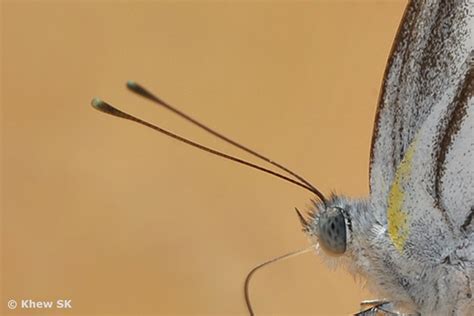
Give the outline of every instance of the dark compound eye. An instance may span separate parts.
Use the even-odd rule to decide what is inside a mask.
[[[344,216],[341,210],[337,208],[333,208],[326,211],[320,215],[319,220],[319,242],[323,249],[330,253],[335,254],[343,254],[346,249],[346,226]]]

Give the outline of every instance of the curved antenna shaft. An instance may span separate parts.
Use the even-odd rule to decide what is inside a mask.
[[[150,128],[166,135],[172,138],[204,151],[229,160],[236,162],[272,175],[294,184],[316,194],[312,188],[293,179],[268,169],[238,158],[229,155],[197,143],[154,125],[129,114],[119,110],[111,105],[97,98],[94,98],[91,103],[94,108],[102,112],[118,117],[132,121]]]
[[[254,313],[250,299],[249,288],[250,282],[255,272],[268,265],[274,263],[278,261],[285,260],[298,255],[309,252],[314,248],[311,246],[306,248],[291,252],[277,257],[264,262],[258,265],[251,270],[247,275],[244,285],[244,293],[246,305],[250,315],[253,316]]]
[[[322,193],[308,181],[294,172],[282,165],[259,153],[227,137],[193,118],[166,102],[162,100],[137,83],[132,81],[127,81],[127,88],[133,92],[157,104],[162,106],[195,125],[226,142],[252,155],[269,163],[299,180],[307,186],[311,188],[313,193],[317,195],[320,200],[326,205],[326,199]]]

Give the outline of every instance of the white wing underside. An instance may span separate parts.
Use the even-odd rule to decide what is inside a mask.
[[[411,164],[409,180],[403,184],[404,198],[402,207],[409,216],[410,234],[404,249],[409,256],[423,260],[439,260],[439,256],[445,255],[452,243],[473,230],[469,221],[474,210],[474,148],[473,49],[474,9],[468,0],[460,1],[411,1],[406,10],[387,67],[375,123],[372,143],[370,176],[371,200],[378,221],[383,224],[387,223],[388,196],[398,168],[409,146],[415,140],[414,152]]]

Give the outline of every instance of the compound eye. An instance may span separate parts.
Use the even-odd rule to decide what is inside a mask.
[[[319,222],[319,242],[323,249],[328,252],[332,254],[338,255],[344,253],[346,249],[346,225],[344,216],[342,210],[337,208],[333,208],[326,211],[320,215]]]

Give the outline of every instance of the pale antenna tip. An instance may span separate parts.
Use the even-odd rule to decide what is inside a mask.
[[[129,115],[117,109],[99,98],[98,99],[97,97],[92,99],[91,104],[95,109],[108,114],[128,119],[131,117]]]
[[[105,104],[106,103],[99,98],[96,97],[92,99],[91,104],[93,107],[99,110],[103,109],[103,108]]]
[[[129,80],[126,84],[128,88],[132,89],[137,86],[137,85],[135,81]]]

